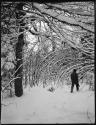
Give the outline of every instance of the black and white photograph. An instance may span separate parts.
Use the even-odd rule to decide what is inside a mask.
[[[62,124],[68,124],[66,123],[75,124],[81,123],[85,124],[89,123],[94,124],[95,122],[95,6],[95,2],[91,1],[73,1],[51,2],[21,1],[2,1],[1,4],[1,54],[1,116],[0,120],[1,124]]]

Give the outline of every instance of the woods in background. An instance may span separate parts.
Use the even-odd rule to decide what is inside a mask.
[[[2,2],[1,5],[1,70],[2,94],[6,91],[10,91],[11,97],[15,92],[15,95],[20,96],[23,94],[23,85],[25,86],[29,83],[31,87],[42,83],[45,87],[52,82],[55,84],[60,84],[61,79],[68,79],[73,69],[76,68],[79,74],[79,80],[85,78],[87,72],[94,73],[94,2],[73,2],[57,3],[42,3],[42,4],[34,2]],[[28,40],[29,36],[28,38],[29,33],[31,37],[33,36],[35,40],[32,39]],[[30,49],[28,48],[29,44],[31,47]]]

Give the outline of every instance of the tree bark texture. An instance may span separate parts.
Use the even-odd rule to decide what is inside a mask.
[[[16,67],[17,73],[16,71],[15,77],[19,76],[17,77],[20,77],[16,79],[15,82],[15,95],[18,97],[22,96],[23,92],[22,80],[22,76],[23,66],[21,66],[23,62],[22,57],[22,53],[24,42],[23,38],[23,34],[21,34],[18,38],[18,43],[16,45],[16,58],[17,62]],[[18,70],[17,71],[17,69],[18,69]]]

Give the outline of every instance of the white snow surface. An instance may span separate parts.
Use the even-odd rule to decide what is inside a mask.
[[[43,88],[39,86],[37,87],[32,87],[34,88],[27,87],[25,90],[24,88],[24,93],[22,97],[17,97],[15,96],[11,98],[3,99],[2,104],[6,104],[1,106],[1,122],[2,124],[27,123],[69,123],[95,123],[95,96],[94,91],[90,91],[89,92],[88,87],[87,85],[84,87],[78,92],[77,93],[75,86],[74,88],[74,92],[72,93],[70,93],[70,87],[66,86],[65,86],[61,88],[56,88],[54,92],[52,92],[48,91],[48,86],[47,88]]]

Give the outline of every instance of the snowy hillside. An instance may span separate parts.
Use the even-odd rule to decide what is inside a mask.
[[[74,92],[72,93],[70,93],[70,87],[65,86],[62,88],[58,88],[53,92],[48,91],[48,88],[37,87],[29,88],[29,87],[24,90],[24,94],[22,97],[18,98],[16,97],[5,99],[1,102],[6,105],[2,105],[1,118],[1,123],[14,123],[12,124],[17,123],[94,123],[95,121],[95,107],[94,92],[88,90],[88,86],[86,86],[78,92],[77,93],[74,86]]]

